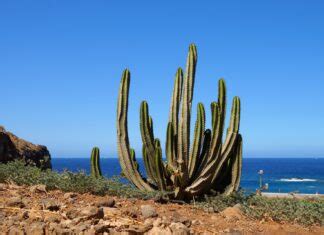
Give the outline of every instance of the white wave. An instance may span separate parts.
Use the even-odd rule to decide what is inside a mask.
[[[310,179],[304,178],[306,179],[300,178],[290,178],[286,179],[288,178],[284,178],[277,181],[286,182],[315,182],[318,180],[314,179]]]

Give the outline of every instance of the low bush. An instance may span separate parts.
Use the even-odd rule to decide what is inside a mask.
[[[5,164],[0,164],[0,182],[13,182],[18,185],[34,185],[41,184],[46,185],[48,190],[58,189],[67,192],[90,193],[98,195],[102,195],[107,194],[120,197],[148,199],[157,196],[157,193],[142,192],[129,184],[124,184],[120,182],[120,178],[116,177],[108,179],[102,178],[97,179],[88,175],[81,171],[76,173],[65,171],[61,173],[49,170],[41,170],[38,168],[31,166],[26,166],[24,162],[19,161],[16,161]]]
[[[246,215],[256,219],[269,219],[280,222],[281,221],[287,221],[307,225],[317,224],[323,226],[324,224],[324,199],[303,199],[281,198],[267,198],[260,196],[253,196],[248,199],[244,204],[243,211]]]

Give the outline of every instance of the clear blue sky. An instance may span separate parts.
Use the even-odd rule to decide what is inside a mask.
[[[242,112],[241,129],[244,139],[244,156],[260,157],[269,156],[324,156],[324,1],[319,0],[225,1],[81,1],[27,0],[23,1],[1,0],[0,5],[0,82],[1,91],[0,108],[0,123],[19,136],[33,142],[46,145],[54,157],[88,156],[93,146],[99,146],[105,156],[116,156],[116,134],[115,123],[117,94],[122,70],[128,66],[132,74],[129,129],[131,144],[139,151],[141,144],[139,125],[139,106],[142,99],[148,100],[155,125],[155,134],[164,141],[174,75],[178,66],[184,66],[189,43],[194,42],[198,48],[198,64],[193,108],[200,100],[209,108],[209,103],[217,98],[217,80],[224,76],[228,89],[228,98],[238,95],[242,100]]]

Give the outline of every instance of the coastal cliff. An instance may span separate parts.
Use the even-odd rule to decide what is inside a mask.
[[[51,169],[51,157],[49,152],[46,146],[38,145],[33,144],[29,142],[18,137],[10,132],[6,131],[4,127],[0,126],[0,163],[6,163],[10,161],[19,160],[23,160],[29,165],[36,166],[42,169]]]

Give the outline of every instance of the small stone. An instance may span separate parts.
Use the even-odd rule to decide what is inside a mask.
[[[228,228],[223,231],[225,234],[236,235],[240,235],[243,233],[241,231],[230,228]]]
[[[120,210],[116,208],[106,207],[102,207],[104,215],[104,217],[108,217],[112,216],[119,215],[121,214]]]
[[[114,207],[115,203],[115,200],[111,198],[104,198],[95,203],[96,206],[99,207]]]
[[[215,211],[213,207],[207,207],[209,208],[205,208],[204,211],[208,213],[214,213]]]
[[[15,207],[24,208],[25,206],[25,205],[22,200],[21,197],[12,197],[11,199],[10,197],[6,203],[7,206],[10,207]]]
[[[153,227],[160,227],[162,223],[162,219],[161,218],[157,218],[153,223]]]
[[[28,213],[29,219],[30,221],[37,222],[42,222],[43,220],[43,218],[41,214],[35,211],[31,211]]]
[[[108,225],[102,224],[98,224],[94,226],[95,234],[100,234],[105,232],[109,232],[109,230],[110,226]]]
[[[172,218],[173,222],[177,223],[181,223],[187,226],[188,227],[192,226],[191,225],[191,221],[188,219],[184,217],[177,212],[174,212],[172,216]]]
[[[91,206],[87,207],[81,210],[80,213],[81,216],[86,218],[89,219],[95,218],[100,219],[104,217],[103,209],[102,208],[92,207],[94,206]]]
[[[66,235],[70,235],[74,234],[71,229],[67,228],[56,227],[54,230],[55,230],[55,233],[53,234]]]
[[[231,222],[234,222],[239,220],[242,219],[243,216],[241,210],[236,207],[229,207],[225,209],[221,212],[221,214],[223,217]]]
[[[188,227],[181,223],[171,223],[171,225],[169,226],[172,231],[173,234],[184,235],[190,234],[190,229],[189,231]]]
[[[42,200],[43,208],[51,211],[58,211],[60,208],[60,206],[56,200],[50,199],[44,199]]]
[[[47,193],[47,192],[46,188],[47,189],[46,185],[35,185],[30,187],[30,192],[33,193]]]
[[[131,217],[132,218],[137,218],[139,214],[138,208],[136,207],[128,207],[130,208],[126,208],[123,212],[124,214]]]
[[[62,218],[58,215],[49,215],[45,216],[45,217],[44,221],[50,223],[60,223],[61,219]]]
[[[201,221],[199,220],[192,220],[192,225],[200,225],[201,223]]]
[[[69,193],[65,193],[63,197],[65,198],[63,199],[69,199],[78,197],[77,196],[77,194],[72,192],[67,192]]]
[[[242,205],[239,203],[238,203],[234,205],[233,208],[238,208],[236,209],[242,210]]]
[[[79,211],[76,209],[71,209],[66,212],[66,217],[69,219],[73,219],[78,217],[79,215]]]
[[[62,227],[63,228],[67,228],[71,227],[72,223],[72,220],[64,220],[60,222],[60,224]]]
[[[150,205],[142,205],[141,208],[141,212],[143,217],[146,218],[150,218],[157,217],[158,215],[155,209],[155,208]]]
[[[146,233],[148,234],[146,235],[171,235],[173,234],[170,228],[169,227],[165,228],[158,227],[154,227]]]
[[[145,226],[153,226],[155,220],[153,218],[149,218],[145,220],[144,223]]]
[[[24,235],[25,233],[22,229],[14,227],[11,227],[8,233],[8,235]]]
[[[95,229],[94,228],[90,228],[90,229],[85,230],[83,234],[86,235],[95,235],[96,233]]]
[[[37,223],[33,223],[27,227],[26,231],[27,235],[41,235],[45,234],[45,223],[41,222],[35,222]]]
[[[29,218],[29,212],[27,211],[23,211],[20,215],[20,219],[24,220]]]
[[[80,224],[82,225],[77,225],[72,228],[76,234],[82,234],[85,230],[89,229],[89,226],[84,224]]]
[[[1,183],[0,184],[0,191],[5,191],[7,188],[7,184]]]

